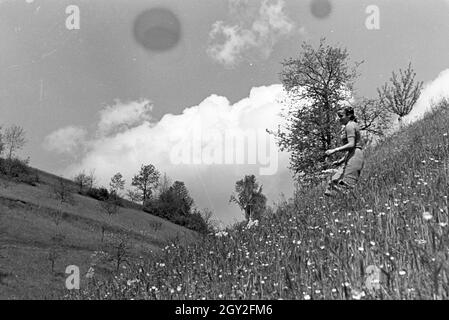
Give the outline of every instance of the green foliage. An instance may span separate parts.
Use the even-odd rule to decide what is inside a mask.
[[[84,171],[80,173],[73,178],[74,182],[78,185],[79,189],[79,193],[83,193],[87,187],[91,185],[90,184],[91,179]]]
[[[110,191],[113,192],[118,195],[120,191],[121,191],[124,189],[125,181],[123,178],[122,174],[119,172],[118,172],[111,178],[110,187]]]
[[[231,195],[230,202],[235,202],[240,208],[244,213],[246,220],[255,220],[259,219],[265,210],[266,206],[266,198],[262,191],[262,186],[259,186],[254,175],[246,175],[244,178],[236,182],[235,189],[236,195]]]
[[[184,183],[180,181],[175,181],[168,189],[164,188],[158,196],[153,198],[147,202],[143,210],[153,215],[159,216],[172,222],[198,232],[203,233],[207,233],[209,229],[208,225],[204,218],[199,211],[193,209],[194,201],[190,196],[188,191]]]
[[[86,195],[100,201],[104,201],[109,199],[109,191],[105,188],[103,187],[97,188],[93,187],[95,188],[89,188],[91,189],[87,190]]]
[[[145,205],[146,203],[151,197],[153,190],[157,185],[159,180],[160,174],[152,164],[147,165],[142,165],[140,170],[138,174],[133,177],[131,185],[138,189],[134,192],[134,196]]]
[[[286,121],[285,127],[279,128],[276,134],[280,148],[290,152],[290,167],[298,178],[304,175],[309,178],[322,169],[325,158],[324,154],[325,150],[334,148],[340,125],[336,118],[336,112],[350,96],[356,75],[356,69],[360,63],[356,63],[351,69],[348,65],[349,56],[346,49],[331,46],[326,43],[325,39],[321,39],[319,46],[315,49],[309,43],[303,43],[299,57],[286,59],[282,64],[283,69],[280,75],[283,86],[287,93],[284,104],[287,108],[287,114],[283,115]]]
[[[4,176],[8,179],[18,182],[24,183],[35,186],[39,181],[39,177],[36,171],[29,167],[29,159],[24,160],[16,158],[8,159],[4,159],[0,158],[0,175]]]

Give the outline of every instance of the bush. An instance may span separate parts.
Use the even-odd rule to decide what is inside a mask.
[[[29,159],[23,160],[17,158],[9,159],[4,159],[0,158],[0,174],[4,176],[17,182],[21,182],[35,186],[39,181],[39,177],[36,171],[28,166]]]
[[[155,201],[149,201],[143,209],[143,211],[148,213],[165,219],[173,223],[204,234],[208,233],[209,229],[208,225],[204,219],[201,215],[200,212],[195,210],[193,213],[189,213],[185,215],[180,214],[171,204],[159,201],[153,200]]]
[[[109,199],[109,193],[107,189],[103,187],[99,187],[101,188],[90,188],[85,194],[85,195],[100,201],[104,201]]]

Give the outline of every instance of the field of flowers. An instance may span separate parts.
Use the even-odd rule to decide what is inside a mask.
[[[349,195],[329,199],[322,196],[324,189],[298,190],[294,198],[277,204],[263,219],[246,224],[241,223],[189,246],[182,246],[174,243],[164,248],[161,254],[151,260],[142,260],[124,268],[110,280],[105,281],[91,277],[88,286],[65,297],[76,299],[449,299],[449,228],[448,224],[449,168],[449,103],[445,102],[424,119],[405,128],[366,152],[367,160],[361,181],[354,192]]]

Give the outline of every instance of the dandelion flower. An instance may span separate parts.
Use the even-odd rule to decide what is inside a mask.
[[[357,290],[353,290],[352,297],[353,299],[358,300],[359,300],[365,296],[365,292],[363,290],[359,291]]]
[[[423,213],[423,218],[428,221],[429,220],[433,218],[432,214],[429,212],[427,211]]]

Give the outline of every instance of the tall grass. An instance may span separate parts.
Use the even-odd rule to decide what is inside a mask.
[[[437,111],[427,115],[425,119],[407,127],[367,152],[367,162],[359,184],[352,194],[331,199],[324,198],[322,188],[297,191],[293,199],[277,204],[276,209],[250,228],[241,222],[218,236],[205,236],[202,241],[189,246],[181,246],[174,243],[166,247],[158,257],[149,261],[142,260],[122,270],[109,280],[92,279],[88,286],[66,296],[70,298],[117,299],[449,299],[449,228],[448,224],[449,164],[449,103],[440,103]],[[378,277],[367,274],[373,270],[380,270]]]

